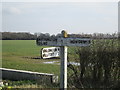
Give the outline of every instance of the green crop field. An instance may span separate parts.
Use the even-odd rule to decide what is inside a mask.
[[[53,61],[53,59],[49,59],[45,60],[41,59],[31,59],[35,57],[40,57],[40,49],[44,47],[37,46],[35,40],[2,40],[2,67],[5,68],[16,69],[21,70],[25,70],[39,72],[46,73],[50,73],[54,74],[59,75],[59,70],[60,65],[54,64],[44,64],[43,62],[49,61]],[[58,61],[61,59],[54,59],[54,61]]]

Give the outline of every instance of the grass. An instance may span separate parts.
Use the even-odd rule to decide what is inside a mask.
[[[37,56],[35,55],[39,56],[39,51],[42,47],[37,46],[35,42],[35,40],[3,40],[2,43],[2,49],[3,55],[6,54],[14,55],[15,57],[15,55],[18,56],[32,56],[30,55],[35,56]]]
[[[51,61],[60,61],[60,59],[31,59],[31,57],[38,57],[40,56],[40,52],[41,48],[45,48],[42,46],[37,46],[35,40],[1,40],[0,42],[3,42],[1,43],[0,44],[2,44],[2,66],[3,68],[7,68],[20,70],[35,71],[33,72],[49,73],[54,74],[59,76],[60,74],[60,65],[54,64],[45,64],[42,62]],[[59,85],[49,86],[39,85],[34,83],[30,81],[31,82],[21,81],[6,81],[11,84],[9,85],[13,87],[11,88],[25,88],[23,87],[30,88],[42,88],[53,87],[51,88],[55,87],[59,87]],[[74,61],[74,47],[68,47],[68,54],[70,59]]]
[[[50,73],[54,74],[59,75],[60,71],[59,73],[59,65],[51,64],[43,64],[44,61],[51,61],[49,60],[53,61],[51,59],[45,60],[41,59],[37,59],[25,58],[26,57],[39,57],[40,55],[40,49],[44,47],[38,46],[36,45],[35,40],[2,40],[2,67],[5,68],[16,69],[21,70],[25,70],[39,72],[46,73]],[[56,59],[54,60],[58,60],[60,59]]]
[[[45,88],[46,86],[45,85],[41,85],[37,83],[34,81],[25,80],[23,81],[13,81],[7,80],[3,80],[3,87],[2,85],[3,90],[14,89],[26,88],[31,89],[29,88]],[[43,86],[44,86],[45,87],[43,87]]]
[[[53,90],[54,87],[55,90],[59,90],[59,83],[55,83],[49,84],[42,83],[38,81],[28,80],[22,80],[16,81],[6,80],[2,80],[3,85],[2,83],[0,86],[0,90],[1,90],[2,87],[2,90],[7,90],[16,89],[14,90],[23,89],[29,89],[27,90],[32,89],[34,90],[35,89],[43,89],[44,88]]]

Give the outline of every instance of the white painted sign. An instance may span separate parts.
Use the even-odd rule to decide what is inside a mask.
[[[58,57],[60,57],[60,47],[51,47],[47,48],[42,48],[41,53],[41,57],[44,59]]]
[[[71,38],[67,37],[69,38],[58,38],[57,43],[59,46],[89,46],[90,44],[90,39],[88,38]]]
[[[89,46],[90,44],[90,39],[88,38],[72,38],[66,37],[68,38],[59,38],[55,40],[41,39],[43,40],[38,39],[36,43],[38,44],[36,45],[45,46]]]
[[[57,46],[57,39],[53,39],[41,38],[43,39],[37,38],[36,43],[38,44],[36,45],[43,46]]]

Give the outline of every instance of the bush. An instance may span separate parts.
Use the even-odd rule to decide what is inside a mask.
[[[69,87],[82,88],[120,88],[119,86],[120,82],[120,45],[120,41],[117,39],[95,39],[91,41],[91,46],[87,47],[81,47],[76,49],[75,51],[76,53],[79,57],[78,62],[79,60],[80,66],[75,66],[70,64],[68,67],[68,71],[71,73],[68,73],[68,85]]]

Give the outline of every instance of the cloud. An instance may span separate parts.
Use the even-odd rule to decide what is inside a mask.
[[[10,13],[17,14],[21,14],[23,12],[21,10],[15,7],[11,7],[9,10]]]

